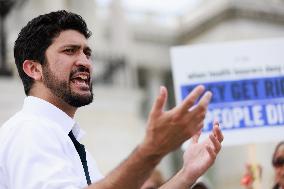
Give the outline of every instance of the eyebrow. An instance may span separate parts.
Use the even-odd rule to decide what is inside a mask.
[[[61,47],[62,48],[64,49],[65,48],[71,48],[69,47],[74,48],[76,49],[76,50],[81,48],[83,46],[79,45],[72,44],[68,44]],[[85,52],[86,50],[91,53],[92,53],[92,49],[88,46],[84,46],[83,49]]]

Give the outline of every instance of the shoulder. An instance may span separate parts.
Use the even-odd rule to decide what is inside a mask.
[[[1,131],[0,140],[6,139],[6,140],[11,137],[16,138],[22,136],[27,137],[28,140],[30,135],[37,135],[41,133],[44,133],[47,129],[41,119],[40,119],[36,117],[22,112],[19,112],[13,116],[8,120],[5,122],[1,128]],[[25,135],[29,135],[29,136],[25,136]]]
[[[31,115],[20,112],[11,117],[7,122],[5,122],[1,128],[0,135],[0,142],[1,144],[0,151],[5,149],[3,148],[9,148],[9,152],[13,149],[18,151],[27,148],[31,149],[37,147],[42,147],[45,145],[54,145],[64,133],[60,133],[60,130],[56,130],[56,127],[50,125],[54,124],[33,115]]]
[[[69,137],[66,134],[66,138],[60,133],[53,127],[48,127],[48,124],[43,121],[46,121],[30,116],[23,117],[22,115],[15,115],[15,117],[10,119],[5,123],[1,129],[0,133],[0,169],[5,167],[5,170],[11,171],[21,166],[31,166],[35,160],[49,163],[51,162],[50,158],[54,162],[55,160],[65,156],[64,148],[69,141],[65,139]],[[28,167],[25,168],[29,169]]]

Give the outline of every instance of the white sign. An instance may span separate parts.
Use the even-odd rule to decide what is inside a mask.
[[[271,39],[269,40],[246,41],[215,44],[207,44],[175,47],[171,49],[172,68],[173,72],[175,90],[176,102],[180,103],[195,86],[202,84],[213,93],[213,97],[208,109],[201,138],[205,137],[212,129],[212,123],[214,119],[219,120],[223,132],[225,136],[224,145],[234,145],[251,143],[284,140],[284,39]]]

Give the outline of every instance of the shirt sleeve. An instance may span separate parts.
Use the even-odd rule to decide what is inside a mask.
[[[74,189],[83,188],[82,182],[78,177],[68,154],[62,150],[62,144],[56,135],[52,133],[49,129],[41,126],[34,122],[29,121],[25,121],[13,132],[13,137],[9,141],[9,147],[4,159],[8,176],[9,186],[14,189],[68,189]]]

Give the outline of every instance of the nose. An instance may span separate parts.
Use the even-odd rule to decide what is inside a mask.
[[[81,52],[80,55],[79,55],[77,60],[76,63],[77,66],[82,66],[88,68],[90,70],[92,70],[92,62],[91,58],[87,56],[84,52]]]

